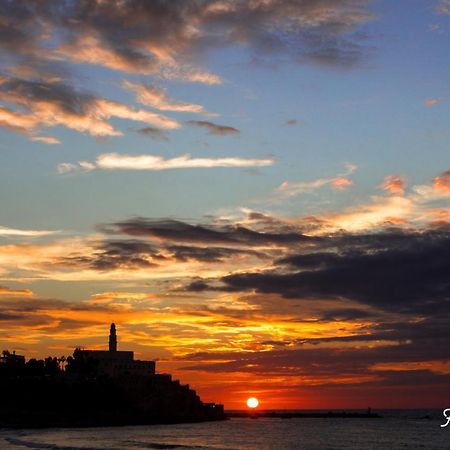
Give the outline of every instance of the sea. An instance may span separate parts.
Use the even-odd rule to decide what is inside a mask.
[[[0,429],[0,450],[40,449],[59,450],[90,450],[105,449],[109,450],[188,449],[225,449],[260,450],[264,449],[285,450],[327,450],[346,449],[369,450],[400,449],[450,449],[450,427],[441,427],[446,421],[441,410],[376,410],[383,417],[378,419],[356,418],[234,418],[224,421],[186,424],[89,428],[27,429],[14,430]]]

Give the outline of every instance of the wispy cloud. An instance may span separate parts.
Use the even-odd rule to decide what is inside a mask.
[[[337,190],[344,190],[349,187],[353,185],[353,181],[348,178],[344,177],[338,177],[331,182],[331,186]]]
[[[13,104],[22,109],[16,111],[0,106],[0,126],[29,135],[32,139],[52,144],[57,143],[55,138],[49,137],[36,136],[39,127],[52,127],[60,125],[81,132],[86,132],[93,136],[121,136],[123,133],[113,127],[109,120],[114,117],[145,123],[164,129],[175,129],[180,127],[179,123],[175,120],[156,113],[141,109],[135,109],[125,104],[97,97],[87,92],[76,90],[69,85],[57,82],[31,81],[17,78],[3,77],[0,81],[0,100]]]
[[[275,162],[271,159],[246,159],[237,157],[217,158],[195,158],[188,154],[168,159],[154,155],[141,155],[137,156],[113,153],[99,155],[96,161],[97,167],[104,169],[152,170],[165,170],[170,169],[193,168],[233,167],[253,167],[270,166]]]
[[[208,121],[198,120],[189,120],[187,123],[190,125],[206,128],[208,130],[208,134],[213,135],[221,136],[228,135],[236,135],[240,133],[240,130],[230,126],[226,126],[213,123]]]
[[[425,224],[431,226],[435,224],[447,227],[445,211],[448,211],[448,201],[450,197],[450,171],[446,171],[434,178],[432,183],[412,186],[411,193],[405,195],[405,184],[404,179],[396,175],[386,177],[384,182],[380,187],[391,195],[385,196],[373,195],[371,201],[364,204],[353,206],[339,212],[321,214],[316,232],[323,233],[344,230],[351,232],[359,232],[364,230],[377,229],[387,226],[408,227],[417,227]],[[441,205],[441,208],[436,208],[436,205]]]
[[[107,46],[99,38],[95,36],[95,29],[89,33],[81,34],[74,33],[75,37],[72,41],[61,43],[55,52],[57,57],[67,59],[77,63],[100,65],[115,70],[130,73],[144,74],[147,75],[156,73],[161,69],[161,65],[157,58],[149,54],[137,51],[121,52]]]
[[[439,0],[436,5],[435,7],[437,12],[440,14],[450,14],[450,0]]]
[[[50,235],[57,233],[59,231],[36,230],[29,230],[17,229],[5,227],[0,226],[0,236],[21,237],[38,237]]]
[[[157,128],[153,127],[146,127],[135,130],[141,135],[149,137],[156,140],[167,141],[169,140],[168,136],[161,130]]]
[[[202,106],[198,104],[182,102],[169,97],[165,89],[156,86],[148,85],[141,83],[135,83],[125,80],[122,84],[123,88],[133,91],[136,95],[136,101],[147,106],[164,111],[168,111],[206,114],[207,112]]]
[[[429,98],[424,100],[424,104],[427,106],[433,106],[439,103],[442,99],[443,98]]]
[[[42,142],[50,145],[61,144],[61,141],[56,138],[52,136],[33,136],[35,137],[31,137],[31,141]]]
[[[141,46],[130,42],[129,54],[119,49],[115,50],[94,36],[77,36],[73,41],[63,44],[56,50],[55,57],[62,58],[78,63],[98,65],[122,72],[146,75],[159,75],[164,78],[211,85],[221,84],[223,82],[220,76],[211,72],[192,66],[188,60],[182,61],[176,59],[164,50],[145,45]]]
[[[405,193],[406,184],[405,180],[399,175],[390,175],[385,177],[380,187],[380,188],[393,194],[401,195]]]
[[[62,163],[58,164],[57,169],[58,174],[63,174],[75,172],[80,170],[86,172],[92,171],[92,170],[96,169],[96,165],[93,163],[86,161],[80,161],[76,163]]]
[[[347,177],[356,171],[357,166],[353,164],[347,163],[343,172],[332,178],[324,178],[303,182],[295,182],[285,181],[279,186],[277,188],[275,192],[278,197],[285,198],[297,196],[297,195],[312,192],[325,186],[331,186],[337,190],[341,190],[345,189],[354,183]]]
[[[433,179],[435,189],[437,189],[437,190],[445,193],[450,194],[450,170],[442,173]]]
[[[387,226],[399,226],[418,220],[422,217],[423,212],[422,207],[411,198],[396,196],[373,196],[370,202],[345,209],[339,212],[327,213],[320,215],[320,221],[314,233],[335,233],[343,230],[355,233]]]
[[[12,289],[6,286],[0,285],[0,296],[2,295],[15,296],[29,296],[33,295],[33,292],[29,289]]]
[[[98,156],[96,163],[91,163],[84,161],[76,163],[62,163],[58,165],[57,169],[59,173],[67,173],[77,169],[88,170],[98,169],[113,170],[151,170],[155,171],[173,169],[197,168],[234,167],[256,167],[269,166],[274,164],[274,159],[246,159],[238,157],[212,158],[195,158],[188,154],[166,159],[157,155],[133,155],[114,153],[106,153]]]

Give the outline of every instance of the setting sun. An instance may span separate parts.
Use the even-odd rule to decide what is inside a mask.
[[[247,406],[252,409],[258,407],[259,403],[258,399],[254,397],[252,397],[247,399]]]

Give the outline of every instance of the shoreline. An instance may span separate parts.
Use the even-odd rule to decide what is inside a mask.
[[[163,418],[159,419],[153,418],[129,417],[128,418],[118,417],[114,418],[112,417],[101,419],[87,419],[81,420],[71,417],[72,418],[56,419],[47,417],[43,419],[41,415],[41,420],[29,417],[24,420],[14,420],[7,422],[0,420],[0,430],[35,429],[67,428],[71,429],[82,428],[122,427],[133,426],[173,425],[180,424],[196,423],[215,422],[227,420],[227,417],[217,418]]]
[[[225,412],[223,417],[209,418],[204,417],[190,418],[183,417],[175,418],[162,417],[162,418],[151,417],[123,416],[86,417],[80,420],[80,417],[65,417],[67,418],[45,416],[41,414],[18,418],[9,416],[7,420],[0,418],[0,429],[36,429],[59,428],[92,428],[137,426],[170,425],[188,423],[218,422],[235,418],[259,419],[259,418],[282,419],[302,418],[309,419],[313,418],[322,419],[334,419],[338,418],[353,419],[380,419],[384,417],[377,413],[346,411],[338,411],[295,412],[285,411],[235,411]]]

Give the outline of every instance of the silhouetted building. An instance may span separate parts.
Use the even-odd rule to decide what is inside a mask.
[[[25,365],[25,357],[21,355],[16,354],[14,350],[12,353],[7,350],[4,350],[1,355],[0,358],[0,363],[2,363],[12,365],[21,366]]]
[[[110,327],[109,344],[109,350],[76,350],[83,359],[94,361],[97,374],[105,374],[114,377],[125,374],[146,375],[151,375],[155,374],[155,361],[149,361],[134,360],[134,351],[117,351],[117,337],[115,324],[113,322]]]
[[[203,403],[197,393],[187,385],[183,385],[168,374],[155,374],[155,362],[134,360],[133,351],[117,351],[117,337],[115,324],[110,325],[109,350],[84,350],[77,348],[71,356],[58,358],[50,356],[42,360],[31,358],[26,363],[23,356],[4,350],[0,358],[0,385],[2,389],[0,405],[0,426],[29,427],[95,426],[100,426],[186,422],[213,420],[223,420],[225,417],[222,405]],[[67,362],[65,366],[60,362]]]

